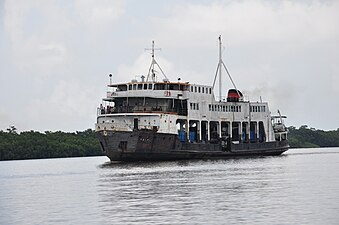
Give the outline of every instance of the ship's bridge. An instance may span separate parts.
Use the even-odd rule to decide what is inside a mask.
[[[131,81],[133,82],[118,84],[111,84],[107,86],[113,89],[107,92],[107,98],[103,99],[106,101],[111,101],[115,98],[137,97],[156,98],[173,98],[180,99],[185,98],[185,92],[189,92],[189,84],[184,82],[143,82]]]

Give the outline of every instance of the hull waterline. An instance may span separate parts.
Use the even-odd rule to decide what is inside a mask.
[[[281,141],[257,143],[243,143],[235,144],[231,143],[230,146],[224,146],[218,143],[181,143],[176,135],[160,134],[149,131],[137,131],[133,132],[102,132],[97,133],[102,149],[106,156],[112,161],[156,161],[177,160],[200,159],[221,159],[237,157],[270,156],[279,155],[288,150],[289,146],[287,141]]]

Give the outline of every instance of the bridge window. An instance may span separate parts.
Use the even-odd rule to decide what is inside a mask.
[[[182,85],[176,84],[170,84],[169,86],[169,90],[178,90],[182,89],[183,91],[183,89]]]
[[[157,90],[165,90],[165,84],[155,84],[154,89]]]
[[[127,91],[127,85],[118,85],[117,87],[117,91]]]
[[[148,89],[151,90],[153,89],[152,85],[153,86],[152,84],[148,84]]]

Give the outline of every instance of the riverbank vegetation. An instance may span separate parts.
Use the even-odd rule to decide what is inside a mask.
[[[47,131],[43,133],[35,131],[26,131],[19,133],[12,127],[5,132],[0,130],[0,160],[36,159],[45,158],[70,157],[95,156],[102,155],[99,143],[93,130],[89,129],[72,133],[60,132],[62,131],[53,132]]]
[[[289,130],[288,137],[291,148],[299,148],[320,147],[339,147],[339,127],[337,130],[327,131],[319,130],[314,128],[310,128],[306,125],[302,125],[299,129],[295,127],[292,126],[287,129]]]
[[[70,157],[95,156],[102,155],[99,142],[96,137],[94,130],[88,129],[84,131],[78,131],[71,133],[63,132],[59,131],[55,132],[47,131],[43,133],[35,131],[26,131],[18,133],[15,127],[13,126],[4,131],[0,131],[0,160],[36,159],[45,158]],[[325,147],[339,147],[339,129],[331,131],[316,130],[305,125],[298,128],[292,126],[288,128],[289,130],[289,140],[291,148]]]

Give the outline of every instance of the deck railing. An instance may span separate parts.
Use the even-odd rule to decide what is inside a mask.
[[[186,110],[172,109],[174,108],[156,107],[141,107],[125,106],[121,106],[119,107],[110,107],[102,108],[98,107],[97,110],[97,115],[115,114],[118,113],[160,113],[158,112],[165,113],[176,114],[180,115],[184,115],[185,111]]]

